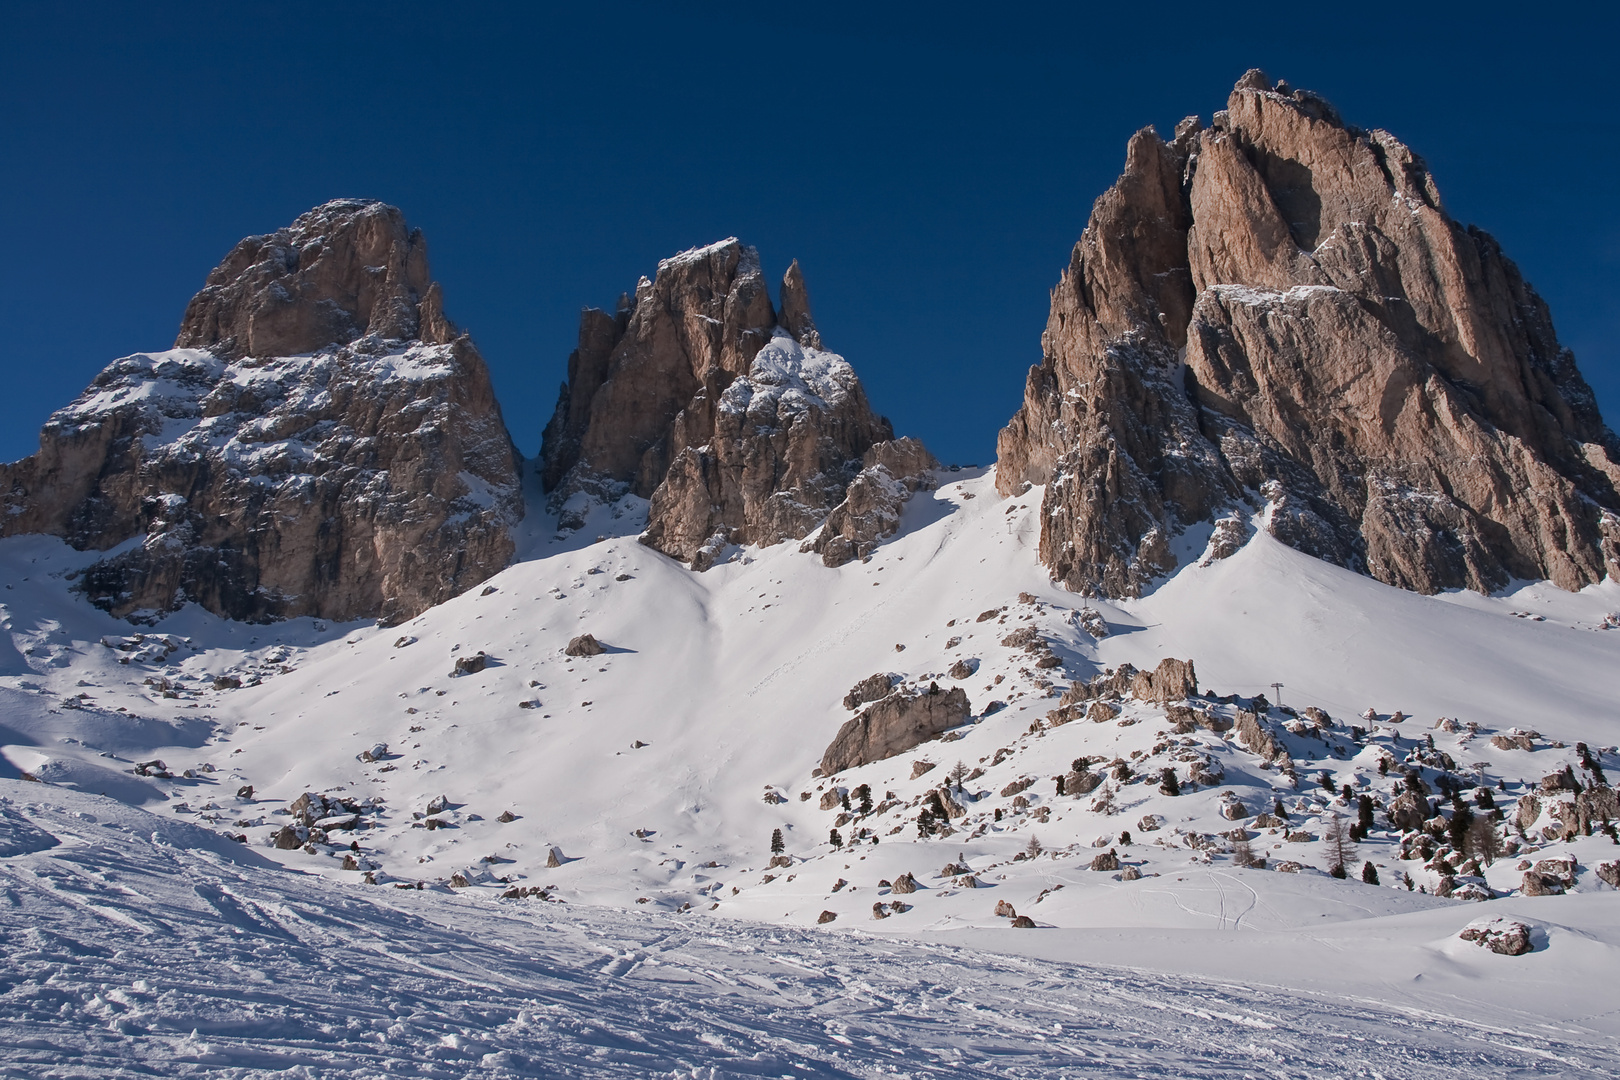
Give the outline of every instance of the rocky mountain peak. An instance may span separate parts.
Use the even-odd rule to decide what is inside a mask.
[[[0,531],[55,534],[81,549],[116,549],[85,573],[81,587],[94,602],[117,614],[146,619],[193,601],[220,615],[253,621],[301,615],[398,621],[451,597],[503,568],[514,550],[508,529],[523,513],[516,458],[480,354],[443,316],[439,288],[428,276],[425,243],[397,209],[378,202],[340,199],[304,214],[288,228],[237,243],[187,307],[174,350],[128,356],[106,367],[80,397],[47,420],[38,454],[0,469]]]
[[[1167,143],[1149,127],[1131,138],[1121,179],[1100,198],[1053,295],[1040,364],[1030,370],[1023,407],[999,437],[998,485],[1009,495],[1026,483],[1047,484],[1041,555],[1056,577],[1078,591],[1131,596],[1174,565],[1169,540],[1195,523],[1256,513],[1271,534],[1302,550],[1411,590],[1496,589],[1514,578],[1547,578],[1573,590],[1620,568],[1620,444],[1603,422],[1570,353],[1558,344],[1546,307],[1489,235],[1451,219],[1423,161],[1390,133],[1349,126],[1321,96],[1270,81],[1258,70],[1246,73],[1207,127],[1190,117]]]
[[[893,439],[890,423],[872,411],[856,373],[842,357],[825,350],[813,319],[802,271],[795,260],[781,283],[781,312],[773,306],[756,250],[730,238],[665,259],[614,314],[586,309],[555,413],[544,431],[541,468],[544,484],[558,502],[583,491],[602,497],[628,490],[651,500],[645,543],[700,568],[730,542],[769,544],[806,537],[828,518],[863,469],[880,467],[868,451]],[[884,462],[933,462],[920,445],[909,439],[903,452],[881,456]],[[899,487],[900,499],[923,482],[923,469]],[[876,540],[862,532],[847,546],[850,553]],[[857,515],[861,522],[895,522],[876,513]]]
[[[455,333],[443,316],[440,293],[429,279],[426,246],[420,230],[409,229],[399,209],[373,200],[339,199],[313,209],[275,233],[244,238],[208,276],[204,288],[189,302],[174,347],[201,348],[225,358],[297,355],[371,336],[387,340],[419,340],[429,344],[446,344]]]

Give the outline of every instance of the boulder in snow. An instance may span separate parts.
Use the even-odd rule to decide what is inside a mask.
[[[1475,942],[1482,947],[1499,954],[1513,956],[1529,953],[1533,948],[1530,928],[1523,923],[1499,917],[1474,920],[1458,934],[1461,940]]]
[[[488,657],[482,650],[473,655],[457,657],[454,662],[454,668],[451,674],[456,677],[472,674],[483,671],[487,667]]]
[[[893,677],[886,673],[876,673],[858,682],[846,695],[843,702],[845,708],[853,710],[865,704],[880,700],[888,695],[893,685]]]
[[[894,756],[967,722],[972,714],[966,693],[959,686],[945,691],[931,682],[927,690],[915,693],[894,693],[866,709],[843,725],[825,752],[820,766],[824,774],[831,775],[849,768]]]
[[[585,657],[601,655],[605,650],[594,636],[588,633],[574,637],[570,640],[564,651],[566,655],[573,657]]]

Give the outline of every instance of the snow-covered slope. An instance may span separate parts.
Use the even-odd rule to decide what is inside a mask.
[[[1579,926],[1604,920],[1590,896],[1526,902],[1543,947],[1529,958],[1500,957],[1450,939],[1452,918],[1378,920],[1351,942],[1323,934],[1320,947],[1294,958],[1332,971],[1325,992],[1254,978],[1294,942],[1263,935],[1226,935],[1246,946],[1175,959],[1190,943],[1170,936],[1133,942],[1130,956],[1163,966],[1221,957],[1222,976],[1165,975],[1117,964],[1120,937],[1045,936],[1050,959],[982,952],[962,942],[903,942],[737,922],[700,922],[667,913],[477,902],[464,894],[356,888],[284,871],[198,827],[65,789],[0,780],[0,887],[9,913],[0,926],[0,1075],[24,1077],[557,1077],[1036,1077],[1125,1073],[1202,1077],[1244,1075],[1417,1077],[1612,1074],[1620,1065],[1611,1030],[1582,1018],[1551,1027],[1464,996],[1421,1005],[1383,993],[1389,982],[1416,978],[1400,962],[1419,957],[1420,975],[1469,992],[1513,980],[1523,1000],[1551,993],[1554,1012],[1574,996],[1561,973],[1596,978],[1611,969],[1620,934]]]
[[[1234,929],[1303,957],[1366,944],[1383,969],[1430,975],[1405,1001],[1437,1011],[1466,996],[1503,1024],[1528,1012],[1609,1031],[1616,1019],[1584,1001],[1483,992],[1471,964],[1521,961],[1444,943],[1471,919],[1531,900],[1470,903],[1431,895],[1449,877],[1506,895],[1538,861],[1574,857],[1576,895],[1534,900],[1539,926],[1569,910],[1594,941],[1614,942],[1614,894],[1595,869],[1620,851],[1599,829],[1565,839],[1553,798],[1509,840],[1520,850],[1481,867],[1403,846],[1383,817],[1409,769],[1432,788],[1444,774],[1488,787],[1512,819],[1519,799],[1568,764],[1583,780],[1577,741],[1603,770],[1620,770],[1612,696],[1620,589],[1611,581],[1574,595],[1531,583],[1501,597],[1408,594],[1306,557],[1258,531],[1234,556],[1199,566],[1204,536],[1186,537],[1184,568],[1138,602],[1090,603],[1053,585],[1034,557],[1041,491],[1004,501],[987,474],[960,472],[907,504],[901,533],[869,559],[831,570],[790,544],[743,550],[699,575],[636,543],[645,504],[596,507],[582,529],[564,534],[532,503],[518,562],[488,583],[393,629],[298,620],[251,627],[184,610],[143,636],[71,596],[71,576],[90,558],[37,536],[0,542],[7,584],[0,647],[0,752],[13,769],[243,837],[252,853],[409,904],[457,885],[455,908],[510,920],[512,903],[556,913],[590,903],[693,920],[746,920],[960,940],[1059,958],[1105,950],[1112,961],[1175,972],[1245,948],[1222,944]],[[974,721],[942,739],[828,779],[812,773],[845,719],[844,691],[871,674],[967,689]],[[1064,688],[1127,664],[1150,670],[1166,656],[1195,662],[1201,689],[1196,722],[1128,696],[1100,721],[1059,707]],[[1336,816],[1354,822],[1362,794],[1380,807],[1345,881],[1332,880],[1323,838]],[[1257,721],[1288,759],[1261,753],[1227,726],[1277,682],[1291,712],[1261,709]],[[286,809],[307,791],[327,798],[325,838],[299,833]],[[1323,991],[1292,962],[1241,969],[1270,983]],[[1079,798],[1056,789],[1079,757],[1106,780]],[[916,818],[933,792],[953,804],[934,836],[920,837]],[[1532,955],[1556,984],[1581,947]],[[1003,906],[1068,934],[1011,932]],[[607,649],[598,656],[567,657],[568,641],[589,632]],[[483,670],[455,676],[456,661],[483,652]],[[1238,839],[1266,869],[1235,865]],[[1160,790],[1164,768],[1179,776],[1181,795]],[[1300,719],[1308,705],[1332,715],[1320,726]],[[1113,631],[1094,639],[1090,606]],[[1368,861],[1383,884],[1355,880]],[[787,857],[770,866],[777,828]]]

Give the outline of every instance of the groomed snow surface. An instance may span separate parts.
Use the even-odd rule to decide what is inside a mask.
[[[1334,993],[1311,992],[1249,981],[1260,954],[1289,944],[1257,934],[1226,950],[1233,975],[1218,979],[1082,962],[1098,946],[1117,954],[1118,935],[1025,935],[1026,956],[984,950],[985,940],[906,941],[602,908],[486,904],[457,894],[358,888],[286,871],[206,830],[63,789],[0,780],[0,883],[7,915],[0,923],[0,1075],[32,1078],[169,1076],[294,1077],[1035,1077],[1101,1075],[1185,1077],[1414,1077],[1612,1074],[1620,1062],[1611,1040],[1566,1024],[1496,1023],[1378,1001],[1388,945],[1365,952],[1352,937],[1324,937],[1301,961],[1333,965]],[[1446,941],[1453,921],[1426,919],[1379,926],[1455,978],[1518,978],[1525,997],[1550,989],[1548,974],[1562,962],[1607,983],[1617,942],[1538,922],[1554,945],[1526,962]],[[1133,949],[1166,968],[1189,943],[1172,935],[1138,939]],[[1568,898],[1558,913],[1593,918],[1608,898]],[[1550,954],[1599,950],[1601,962]]]
[[[635,543],[645,508],[630,498],[563,534],[534,498],[518,563],[483,586],[400,627],[230,624],[188,609],[151,628],[114,621],[72,594],[72,578],[93,556],[37,536],[0,541],[0,771],[1,799],[0,1075],[625,1076],[1411,1076],[1615,1073],[1620,1001],[1609,991],[1620,942],[1617,896],[1592,870],[1620,852],[1604,835],[1552,838],[1546,816],[1522,833],[1522,850],[1476,875],[1499,899],[1471,903],[1429,895],[1440,876],[1378,824],[1344,882],[1326,875],[1322,830],[1357,813],[1339,788],[1387,800],[1407,767],[1434,781],[1440,754],[1506,805],[1576,758],[1577,741],[1619,779],[1612,697],[1620,590],[1612,581],[1576,595],[1529,583],[1502,597],[1408,595],[1297,554],[1258,532],[1234,557],[1200,568],[1201,537],[1184,537],[1188,565],[1139,602],[1094,605],[1113,631],[1099,642],[1083,629],[1085,601],[1052,585],[1035,559],[1041,490],[1002,500],[989,474],[958,472],[908,503],[901,531],[868,561],[830,570],[792,544],[746,550],[700,576]],[[1164,656],[1194,660],[1201,687],[1241,699],[1208,709],[1226,717],[1257,693],[1330,712],[1334,727],[1314,735],[1268,720],[1297,765],[1291,778],[1216,730],[1173,731],[1162,707],[1127,701],[1107,720],[1046,721],[1066,685],[1127,662],[1149,670]],[[962,685],[974,720],[945,739],[829,779],[811,774],[842,722],[844,690],[877,671],[913,687]],[[271,847],[305,791],[354,805],[302,848]],[[1533,952],[1503,957],[1456,938],[1470,921],[1493,914],[1532,926]],[[1581,866],[1570,894],[1518,897],[1519,862],[1567,857]],[[1268,870],[1235,865],[1231,802],[1288,813],[1286,826],[1244,833]],[[976,768],[952,793],[960,812],[926,839],[915,822],[929,792]],[[1110,781],[1084,798],[1058,794],[1053,781],[1082,755]],[[1195,765],[1220,777],[1170,797],[1149,778]],[[588,631],[607,651],[573,659],[562,648]],[[1492,746],[1492,734],[1535,731],[1532,750]],[[483,671],[452,676],[455,660],[481,652]],[[769,866],[774,829],[783,831],[786,866]],[[864,782],[878,806],[841,805]],[[1362,860],[1375,865],[1382,885],[1355,881]],[[1037,924],[1012,930],[1001,901]],[[1089,869],[1114,850],[1121,872]]]

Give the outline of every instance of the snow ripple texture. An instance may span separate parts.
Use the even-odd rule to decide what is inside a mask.
[[[674,915],[473,899],[444,892],[345,887],[278,869],[212,833],[93,796],[0,780],[0,839],[17,839],[0,863],[0,1076],[13,1077],[725,1077],[1417,1077],[1615,1074],[1620,1068],[1615,1046],[1568,1041],[1553,1031],[1518,1032],[1364,1002],[1133,971],[996,956],[942,945],[897,943],[855,933],[688,921]]]

